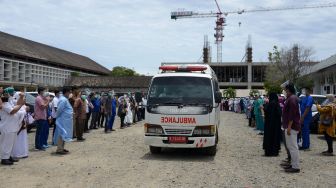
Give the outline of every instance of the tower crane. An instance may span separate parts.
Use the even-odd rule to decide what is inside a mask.
[[[336,7],[336,3],[330,3],[314,5],[307,5],[295,7],[290,7],[270,8],[258,9],[246,10],[244,9],[236,11],[222,12],[218,3],[217,0],[215,0],[215,1],[217,8],[217,12],[206,12],[182,11],[177,11],[171,12],[171,19],[178,20],[176,19],[193,18],[201,18],[216,17],[216,24],[214,38],[215,36],[215,43],[217,46],[217,62],[220,63],[222,62],[222,43],[224,36],[223,32],[224,28],[225,25],[226,27],[226,17],[230,14],[241,14],[246,13],[263,12],[278,11],[293,10],[310,9],[327,8],[332,7]]]

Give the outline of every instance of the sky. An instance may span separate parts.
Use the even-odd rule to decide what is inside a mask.
[[[199,18],[174,20],[170,20],[170,12],[183,9],[198,12],[213,12],[217,10],[214,0],[64,0],[0,0],[0,31],[8,33],[86,56],[101,64],[110,70],[115,66],[125,66],[133,69],[141,74],[150,75],[156,74],[161,62],[196,62],[201,61],[202,51],[204,40],[204,35],[208,35],[212,51],[212,61],[216,61],[216,47],[213,36],[216,18]],[[253,61],[267,61],[268,53],[276,45],[280,47],[287,47],[295,43],[314,49],[313,60],[322,60],[336,54],[336,7],[332,8],[264,12],[239,14],[230,14],[226,17],[227,25],[224,30],[224,36],[222,54],[223,62],[240,62],[244,56],[246,43],[250,34],[252,40],[253,54]],[[285,7],[291,7],[332,3],[336,3],[336,0],[271,0],[218,0],[222,12],[244,10]]]

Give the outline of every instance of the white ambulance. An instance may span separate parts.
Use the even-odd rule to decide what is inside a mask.
[[[162,148],[202,148],[210,155],[215,155],[217,150],[216,148],[218,141],[218,130],[220,123],[220,111],[219,106],[222,96],[219,87],[217,78],[214,72],[210,66],[205,64],[163,64],[160,68],[160,73],[153,77],[149,88],[144,127],[145,131],[145,144],[149,146],[152,154],[160,153]]]

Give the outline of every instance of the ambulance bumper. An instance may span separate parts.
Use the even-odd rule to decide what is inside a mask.
[[[215,136],[209,137],[187,137],[187,143],[169,143],[168,138],[168,136],[158,137],[160,136],[145,136],[144,139],[146,145],[158,147],[169,148],[203,148],[210,147],[216,145],[216,138]]]

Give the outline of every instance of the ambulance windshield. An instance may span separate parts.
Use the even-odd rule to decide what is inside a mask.
[[[156,104],[161,105],[170,104],[193,105],[198,104],[213,105],[213,95],[211,81],[209,78],[195,77],[185,77],[179,76],[177,77],[158,77],[153,79],[149,93],[148,105],[154,105]]]

